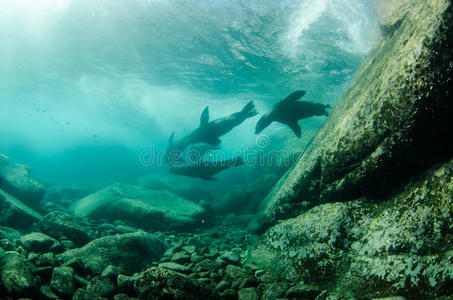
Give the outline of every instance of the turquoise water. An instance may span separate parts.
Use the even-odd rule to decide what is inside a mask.
[[[150,172],[167,172],[166,167],[159,165],[143,166],[138,159],[141,152],[147,149],[158,152],[166,149],[169,135],[174,131],[176,139],[186,135],[198,126],[201,112],[208,104],[212,120],[240,110],[249,100],[254,100],[260,115],[295,90],[307,90],[303,100],[333,105],[349,84],[363,59],[381,37],[373,1],[354,0],[242,1],[168,1],[160,0],[108,1],[68,0],[14,1],[0,0],[0,10],[0,151],[18,162],[29,165],[34,175],[42,180],[70,182],[129,180]],[[254,128],[259,116],[249,119],[221,138],[223,149],[228,153],[256,144]],[[300,122],[303,132],[320,127],[326,117],[314,117]],[[274,122],[262,133],[269,136],[291,133],[286,126]]]

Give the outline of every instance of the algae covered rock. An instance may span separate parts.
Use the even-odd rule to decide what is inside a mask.
[[[407,0],[387,21],[395,25],[391,33],[385,36],[364,62],[350,86],[336,104],[328,119],[308,147],[297,164],[275,188],[262,206],[262,210],[253,223],[253,232],[262,232],[278,220],[296,216],[306,208],[296,206],[302,202],[346,201],[362,197],[384,197],[411,177],[435,164],[449,159],[453,153],[453,140],[451,136],[453,106],[451,101],[452,61],[452,13],[451,2],[446,0],[429,1]]]
[[[143,232],[135,232],[137,233],[120,234],[100,238],[92,241],[81,248],[72,249],[57,256],[66,263],[76,258],[80,259],[86,268],[90,270],[92,274],[100,275],[106,267],[110,265],[118,267],[122,274],[129,275],[144,269],[153,262],[159,260],[165,251],[167,246],[161,239],[152,234]]]
[[[4,287],[7,293],[12,296],[24,296],[29,295],[33,292],[35,281],[32,272],[33,268],[31,264],[20,256],[17,252],[6,252],[4,256],[0,258],[1,274],[1,279]]]
[[[453,268],[451,261],[453,257],[453,230],[453,160],[427,171],[413,182],[401,188],[399,192],[378,203],[371,203],[363,199],[346,202],[330,203],[319,205],[299,216],[282,222],[268,229],[248,255],[250,261],[275,274],[281,274],[282,279],[297,282],[301,281],[337,291],[341,295],[354,295],[360,298],[367,298],[402,295],[412,299],[429,299],[439,296],[452,294]]]
[[[52,291],[59,295],[68,296],[73,295],[76,289],[75,286],[74,275],[74,271],[71,267],[67,266],[61,266],[53,269],[52,276],[50,284]]]
[[[205,209],[199,205],[175,194],[169,191],[162,190],[156,191],[143,187],[120,184],[113,184],[97,192],[82,199],[75,204],[73,208],[76,215],[96,219],[102,218],[113,221],[116,220],[122,220],[131,223],[140,228],[148,229],[161,230],[180,229],[187,230],[201,224]]]
[[[160,299],[184,299],[188,300],[209,299],[221,299],[208,285],[179,273],[159,267],[153,267],[140,274],[141,275],[135,282],[135,288],[139,296],[139,299],[159,300]]]
[[[335,277],[337,271],[344,262],[346,251],[350,243],[345,233],[352,230],[353,225],[351,216],[355,210],[359,210],[359,203],[331,203],[320,205],[295,218],[280,223],[269,229],[262,238],[263,242],[253,249],[253,263],[266,267],[271,273],[280,274],[282,278],[289,280],[296,280],[300,278],[305,282],[320,283],[327,283]],[[289,263],[290,267],[285,264]]]
[[[1,181],[0,188],[19,199],[27,205],[34,208],[39,208],[39,204],[45,193],[44,187],[30,175],[30,172],[27,166],[15,163],[7,156],[3,154],[0,154],[0,175]]]

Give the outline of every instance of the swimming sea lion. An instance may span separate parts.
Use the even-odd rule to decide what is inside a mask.
[[[190,144],[190,137],[188,136],[184,137],[179,140],[174,141],[174,133],[175,135],[174,131],[170,136],[167,149],[165,155],[165,159],[168,164],[173,165],[174,163],[183,162],[183,160],[181,156],[184,151]]]
[[[298,101],[306,92],[302,90],[292,93],[272,107],[273,108],[260,118],[256,125],[255,134],[258,134],[274,121],[288,125],[293,131],[297,137],[301,137],[301,129],[297,122],[298,120],[308,118],[314,116],[321,116],[323,115],[328,116],[327,110],[331,106],[318,103],[314,103],[303,101]]]
[[[180,165],[181,166],[173,165],[170,169],[170,173],[191,177],[195,177],[200,178],[206,180],[218,180],[212,176],[222,171],[231,167],[239,166],[244,165],[242,158],[236,158],[234,159],[226,160],[218,162],[213,162],[207,161],[199,162],[194,164]]]
[[[253,101],[249,101],[240,112],[234,113],[226,117],[217,119],[209,122],[209,107],[206,107],[203,111],[200,118],[200,126],[192,132],[189,136],[190,143],[205,143],[213,145],[219,145],[221,141],[219,137],[229,132],[235,127],[239,125],[247,119],[257,115]]]

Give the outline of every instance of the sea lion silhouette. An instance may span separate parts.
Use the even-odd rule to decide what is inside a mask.
[[[171,134],[165,156],[166,162],[171,165],[184,161],[181,157],[185,149],[191,144],[204,143],[216,146],[221,143],[219,137],[227,133],[247,119],[257,115],[253,101],[250,101],[245,105],[241,111],[232,114],[226,117],[220,118],[209,122],[209,107],[207,106],[203,111],[200,118],[200,126],[188,135],[178,140],[174,141],[174,132]]]
[[[183,162],[183,159],[181,158],[182,154],[186,148],[190,145],[190,136],[187,136],[175,141],[174,138],[175,132],[173,132],[170,137],[169,140],[165,155],[165,159],[168,164],[172,165],[176,163]]]
[[[301,137],[301,128],[297,122],[298,120],[308,118],[314,116],[321,116],[323,115],[328,116],[327,110],[331,106],[318,103],[314,103],[303,101],[297,101],[307,92],[300,90],[292,93],[276,104],[264,115],[260,119],[257,123],[255,129],[255,134],[258,134],[267,127],[274,121],[288,125],[297,137]]]
[[[214,162],[206,161],[198,162],[194,164],[176,165],[171,166],[170,173],[191,177],[195,177],[200,178],[206,180],[218,180],[212,176],[216,174],[231,167],[245,165],[241,157],[233,159],[220,161],[221,162]]]
[[[253,101],[250,101],[245,105],[241,111],[232,114],[226,117],[217,119],[209,122],[209,107],[207,106],[203,111],[200,118],[200,126],[192,132],[189,136],[190,143],[205,143],[213,145],[219,145],[221,141],[219,137],[229,132],[235,127],[239,125],[247,119],[257,115]]]

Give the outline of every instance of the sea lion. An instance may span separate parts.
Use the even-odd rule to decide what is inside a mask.
[[[170,137],[169,140],[167,149],[165,155],[165,159],[168,164],[172,165],[176,163],[183,162],[183,160],[181,156],[184,151],[190,144],[190,138],[191,137],[187,136],[175,141],[174,138],[175,133],[173,132]]]
[[[213,162],[207,161],[199,162],[194,164],[178,165],[180,166],[174,165],[170,168],[170,173],[191,177],[195,177],[200,178],[206,180],[217,180],[217,178],[212,177],[216,174],[231,167],[239,166],[244,165],[242,158],[236,158],[234,159],[226,160],[218,162]]]
[[[174,132],[170,135],[168,146],[165,157],[167,163],[171,165],[183,163],[184,159],[181,157],[184,151],[188,148],[186,154],[193,159],[197,157],[201,159],[204,156],[222,148],[218,145],[204,144],[191,144],[190,137],[191,136],[187,136],[175,141],[174,138]]]
[[[191,143],[205,143],[213,145],[219,145],[221,141],[219,137],[229,132],[235,127],[239,125],[247,119],[257,115],[253,101],[250,101],[245,105],[243,109],[239,112],[234,113],[226,117],[217,119],[209,122],[209,107],[207,106],[203,111],[200,118],[200,126],[191,133],[188,137]]]
[[[308,118],[314,116],[321,116],[323,115],[328,116],[327,110],[331,106],[318,103],[314,103],[303,101],[297,101],[307,92],[300,90],[292,93],[282,100],[273,106],[271,110],[261,117],[257,123],[255,129],[255,134],[258,134],[274,121],[288,125],[298,138],[301,136],[301,128],[297,122],[298,120]]]

